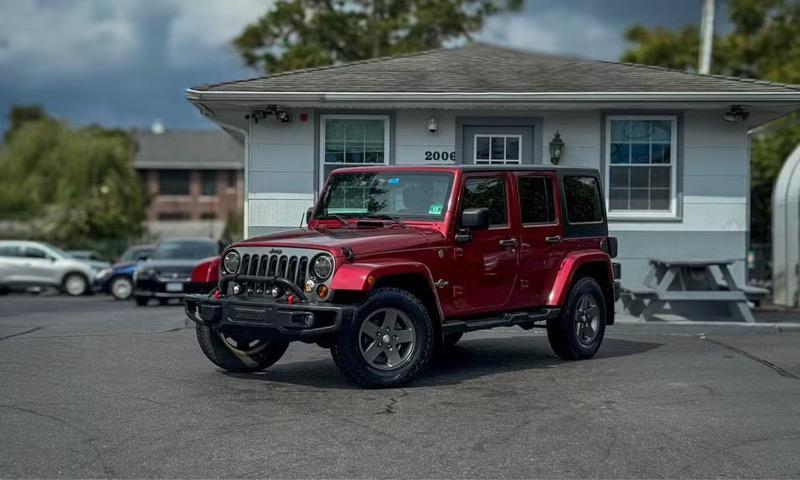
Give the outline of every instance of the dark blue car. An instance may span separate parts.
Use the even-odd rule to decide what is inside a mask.
[[[116,300],[126,300],[130,298],[133,292],[133,275],[138,265],[152,256],[154,245],[135,245],[128,248],[123,254],[118,262],[110,267],[99,272],[96,278],[96,288],[99,292],[111,294]]]

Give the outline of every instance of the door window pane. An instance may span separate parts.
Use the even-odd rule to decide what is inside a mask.
[[[159,193],[163,195],[190,195],[190,178],[189,171],[181,170],[161,170],[159,173]]]
[[[524,224],[543,223],[553,223],[556,219],[553,192],[552,179],[548,177],[540,177],[526,176],[518,178],[518,186],[520,199],[521,215],[521,221]]]
[[[568,221],[573,224],[597,222],[602,221],[601,205],[599,194],[599,189],[595,177],[575,176],[565,176],[563,182],[566,201],[567,213]]]
[[[519,142],[521,140],[517,137],[507,137],[506,140],[506,160],[520,160],[519,151]]]
[[[323,162],[328,163],[361,164],[379,164],[386,163],[387,158],[386,147],[388,139],[385,138],[385,119],[336,118],[336,119],[323,119],[325,129]]]
[[[476,147],[475,156],[476,160],[489,160],[489,137],[484,136],[476,137]]]
[[[674,142],[675,119],[616,119],[610,118],[609,123],[610,142],[607,162],[609,166],[609,211],[670,211],[675,195],[675,187],[671,181],[674,165],[672,146]]]
[[[48,258],[48,256],[44,250],[34,247],[26,246],[23,251],[24,252],[23,256],[27,258],[44,259]]]
[[[479,164],[517,164],[521,163],[521,135],[474,135],[474,163]]]
[[[471,208],[488,208],[490,215],[490,225],[507,225],[507,203],[505,189],[505,183],[503,179],[498,177],[474,177],[466,179],[462,209]]]
[[[21,249],[19,246],[11,245],[0,245],[0,257],[17,257],[21,256]]]

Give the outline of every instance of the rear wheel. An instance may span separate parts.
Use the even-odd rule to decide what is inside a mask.
[[[355,383],[365,387],[393,387],[401,385],[411,380],[428,366],[431,360],[434,345],[432,322],[427,309],[416,297],[407,291],[395,288],[384,288],[376,290],[361,304],[352,317],[344,322],[331,350],[334,361],[343,374]]]
[[[81,296],[87,293],[89,285],[85,276],[81,273],[74,272],[66,274],[62,282],[62,290],[70,296]]]
[[[116,276],[111,279],[109,283],[109,290],[113,298],[120,300],[126,300],[131,297],[133,290],[133,284],[131,279],[126,276]]]
[[[603,340],[605,331],[607,310],[603,293],[600,287],[592,277],[583,277],[572,286],[562,310],[558,318],[548,320],[547,325],[548,340],[554,352],[561,358],[565,360],[577,360],[590,358],[595,355]]]
[[[235,332],[223,332],[213,328],[198,324],[196,328],[197,339],[202,351],[211,362],[225,370],[233,372],[254,372],[263,370],[277,362],[287,350],[289,343],[282,341],[270,341],[254,338]]]

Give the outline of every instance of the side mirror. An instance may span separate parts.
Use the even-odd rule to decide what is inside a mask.
[[[306,224],[307,222],[308,224],[311,220],[313,216],[314,211],[314,207],[309,207],[306,212],[305,217]]]
[[[461,226],[473,230],[481,230],[488,229],[490,222],[489,209],[484,207],[480,208],[468,208],[463,210],[461,216]]]

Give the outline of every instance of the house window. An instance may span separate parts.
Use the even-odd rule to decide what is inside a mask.
[[[675,216],[676,207],[676,116],[656,116],[650,117],[634,116],[614,117],[607,118],[607,193],[609,215],[621,217],[651,216]]]
[[[207,196],[215,196],[217,193],[217,177],[215,171],[202,171],[202,180],[201,191],[202,195]]]
[[[349,166],[384,164],[389,164],[389,115],[320,115],[320,158],[322,165],[320,171],[322,184],[330,173],[337,168]]]
[[[237,172],[235,171],[229,171],[228,174],[228,188],[235,189],[237,186]]]
[[[187,214],[183,212],[162,212],[158,214],[158,219],[162,221],[172,221],[187,220],[188,218]]]
[[[215,212],[202,212],[200,215],[200,219],[203,220],[215,220],[217,217]]]
[[[185,170],[161,170],[159,173],[159,194],[166,195],[190,195],[190,172]]]
[[[474,164],[521,164],[521,151],[522,135],[480,135],[474,135]]]

